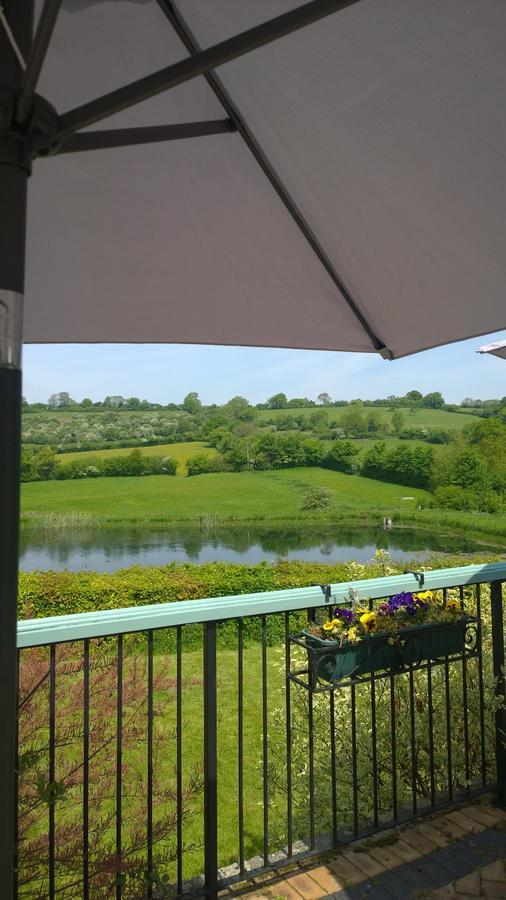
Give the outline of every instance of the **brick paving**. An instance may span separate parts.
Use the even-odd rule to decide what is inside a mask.
[[[315,858],[289,863],[276,870],[234,885],[219,895],[224,897],[243,896],[251,900],[317,900],[324,897],[334,900],[402,900],[432,898],[439,900],[450,897],[466,900],[473,898],[506,898],[506,811],[495,807],[489,799],[482,802],[477,801],[369,839],[350,844],[340,850],[328,851]]]

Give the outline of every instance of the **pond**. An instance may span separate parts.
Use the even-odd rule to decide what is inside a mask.
[[[199,563],[218,561],[252,564],[280,559],[327,562],[349,561],[368,562],[378,548],[387,549],[395,561],[423,560],[435,553],[465,553],[482,552],[488,548],[461,535],[448,535],[405,528],[384,529],[380,527],[330,528],[320,531],[236,527],[209,531],[192,528],[181,528],[162,531],[124,530],[101,530],[78,533],[23,533],[20,545],[20,570],[25,571],[44,570],[95,571],[108,572],[134,565],[165,565],[173,561]]]

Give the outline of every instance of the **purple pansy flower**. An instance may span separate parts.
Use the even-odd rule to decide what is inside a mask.
[[[336,607],[334,610],[334,617],[342,620],[347,623],[352,623],[354,619],[354,614],[352,610],[341,607]]]

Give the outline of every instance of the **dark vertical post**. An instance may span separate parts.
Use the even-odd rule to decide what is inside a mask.
[[[217,690],[216,675],[217,671],[216,648],[216,622],[207,622],[204,627],[204,856],[205,862],[204,866],[206,898],[213,900],[218,897],[218,881],[217,877],[218,861],[217,834]]]
[[[499,805],[506,808],[506,689],[504,626],[502,592],[502,582],[492,582],[491,587],[492,638],[493,670],[496,681],[496,695],[502,702],[501,707],[496,711],[495,720],[496,759],[497,779],[497,800]]]
[[[21,405],[21,328],[24,279],[27,181],[30,170],[30,157],[24,138],[11,134],[13,99],[20,89],[23,73],[4,28],[0,25],[0,387],[0,712],[2,731],[0,746],[0,881],[3,897],[10,898],[13,894],[13,879],[15,803],[16,678],[17,668],[16,636],[19,505],[19,476]],[[33,8],[32,0],[3,0],[4,13],[21,52],[27,55],[31,44]]]

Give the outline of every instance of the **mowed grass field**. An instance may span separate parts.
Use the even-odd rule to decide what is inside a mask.
[[[400,408],[405,420],[404,428],[418,427],[460,430],[470,424],[475,424],[479,421],[475,415],[467,413],[458,413],[441,410],[424,408],[411,412],[409,408]],[[323,409],[328,415],[329,422],[338,422],[350,407],[306,407],[302,408],[271,410],[259,410],[258,415],[258,420],[275,418],[290,415],[296,416],[301,415],[308,417],[316,411]],[[394,412],[386,407],[363,407],[362,412],[366,415],[374,411],[384,421],[390,423]]]
[[[91,451],[74,452],[57,454],[58,462],[68,462],[78,460],[84,461],[90,458],[106,458],[110,456],[121,456],[130,454],[135,450],[140,450],[142,455],[151,456],[169,456],[177,460],[178,466],[177,475],[186,475],[186,464],[189,459],[198,455],[216,456],[220,455],[217,450],[203,442],[186,442],[156,445],[136,448],[119,448]]]
[[[29,483],[22,485],[22,513],[53,514],[86,513],[111,523],[125,521],[131,524],[145,522],[197,522],[202,515],[215,515],[222,520],[247,521],[292,521],[300,517],[303,521],[308,515],[299,511],[305,494],[310,488],[325,487],[332,493],[333,511],[358,513],[374,506],[389,514],[408,508],[412,510],[420,503],[424,504],[429,496],[428,492],[317,468],[296,468],[276,471],[207,474],[181,479],[164,476],[109,478]],[[320,517],[327,515],[325,510],[316,514]]]

